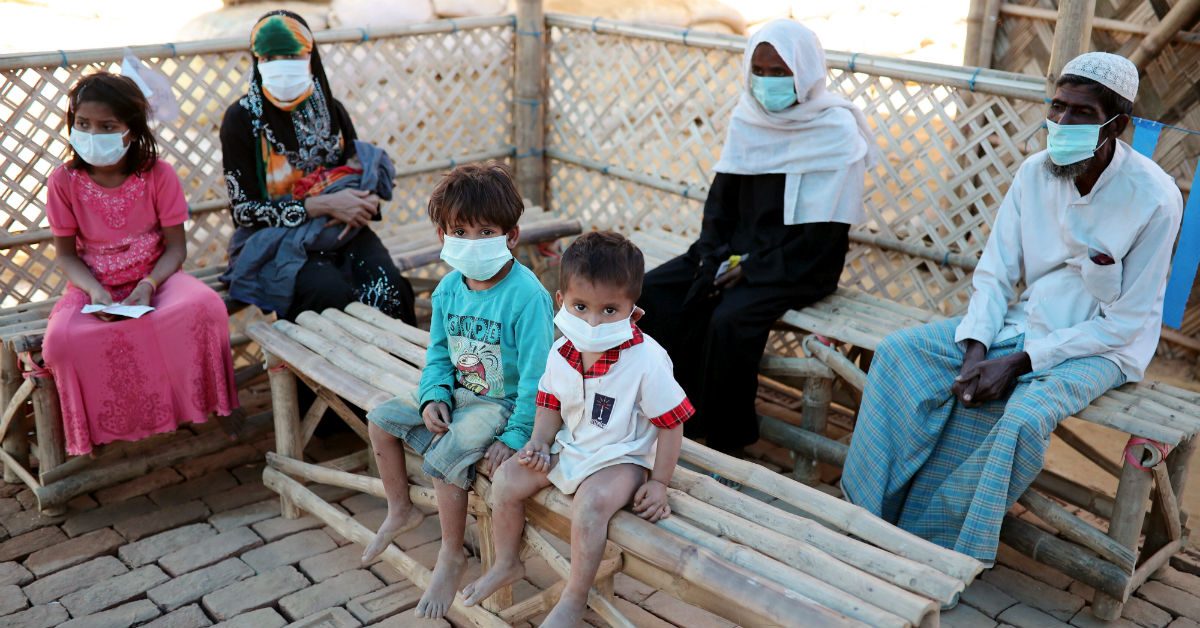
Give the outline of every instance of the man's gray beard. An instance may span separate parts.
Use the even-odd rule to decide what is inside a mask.
[[[1088,170],[1095,158],[1095,156],[1074,163],[1065,165],[1057,165],[1047,157],[1044,163],[1047,172],[1053,177],[1072,181]]]

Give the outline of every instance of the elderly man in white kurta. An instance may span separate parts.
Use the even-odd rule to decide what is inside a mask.
[[[1182,197],[1171,176],[1117,138],[1127,126],[1138,83],[1137,69],[1126,58],[1096,51],[1074,58],[1064,69],[1047,113],[1047,150],[1032,155],[1020,167],[1002,203],[973,279],[974,292],[966,316],[895,332],[880,345],[872,365],[842,481],[847,499],[911,532],[990,564],[994,562],[1002,517],[1037,476],[1054,426],[1111,388],[1142,378],[1159,339],[1166,275],[1182,212]],[[1022,278],[1026,287],[1017,299]]]

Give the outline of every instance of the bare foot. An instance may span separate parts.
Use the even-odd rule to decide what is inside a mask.
[[[218,422],[228,438],[232,442],[237,442],[240,431],[244,428],[247,419],[245,411],[241,407],[232,409],[230,415],[222,415],[214,413]]]
[[[483,575],[465,588],[463,592],[466,606],[472,606],[481,602],[490,596],[496,591],[521,579],[525,573],[524,565],[518,561],[508,565],[496,564]]]
[[[449,548],[443,545],[439,554],[430,585],[423,595],[415,609],[415,616],[433,619],[441,618],[448,612],[456,592],[466,565],[466,559],[460,547]]]
[[[540,628],[577,628],[582,625],[582,617],[586,609],[586,593],[581,599],[564,593],[542,623]]]
[[[413,529],[420,525],[424,517],[423,513],[414,506],[410,504],[407,508],[393,512],[389,511],[388,515],[380,526],[378,532],[365,550],[361,559],[364,564],[370,562],[386,550],[396,536]]]

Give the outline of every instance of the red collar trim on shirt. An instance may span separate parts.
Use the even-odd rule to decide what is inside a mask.
[[[599,377],[605,375],[618,360],[621,351],[643,342],[643,334],[635,323],[631,323],[633,330],[633,338],[614,348],[606,350],[590,369],[585,373],[582,367],[583,358],[582,353],[575,348],[572,342],[568,340],[560,347],[559,352],[570,365],[583,375],[584,379]]]

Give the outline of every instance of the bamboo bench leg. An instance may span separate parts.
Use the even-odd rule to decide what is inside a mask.
[[[496,558],[494,532],[492,519],[490,515],[476,514],[478,533],[479,547],[483,573],[485,573],[493,567]],[[498,590],[482,602],[486,610],[497,613],[513,605],[513,590],[511,584]]]
[[[47,374],[37,378],[32,395],[38,456],[38,471],[44,485],[47,473],[65,462],[65,436],[60,404],[54,378]],[[52,516],[65,513],[65,506],[42,509],[43,514]]]
[[[22,383],[21,371],[16,353],[6,346],[0,345],[0,408],[6,407],[14,398]],[[27,426],[22,418],[23,412],[19,410],[3,440],[3,450],[24,467],[29,468],[29,445],[27,437]],[[14,469],[10,469],[7,465],[2,465],[4,469],[3,481],[7,483],[17,483],[22,481]]]
[[[1148,500],[1153,478],[1152,474],[1135,466],[1126,460],[1123,465],[1116,496],[1114,510],[1109,529],[1108,535],[1120,544],[1138,554],[1138,541],[1148,508]],[[1112,597],[1097,590],[1093,602],[1093,613],[1097,618],[1110,621],[1115,619],[1121,615],[1124,601]],[[1141,454],[1144,450],[1144,444],[1136,453]]]
[[[298,460],[303,460],[301,425],[298,407],[297,388],[297,379],[285,363],[273,355],[265,351],[271,392],[276,440],[276,452],[281,456]],[[288,520],[299,517],[300,511],[288,497],[280,496],[281,515]]]
[[[832,380],[824,377],[811,377],[806,379],[803,387],[801,425],[803,429],[821,436],[825,435],[826,423],[832,395]],[[797,454],[792,476],[795,480],[811,486],[820,483],[818,460]]]

